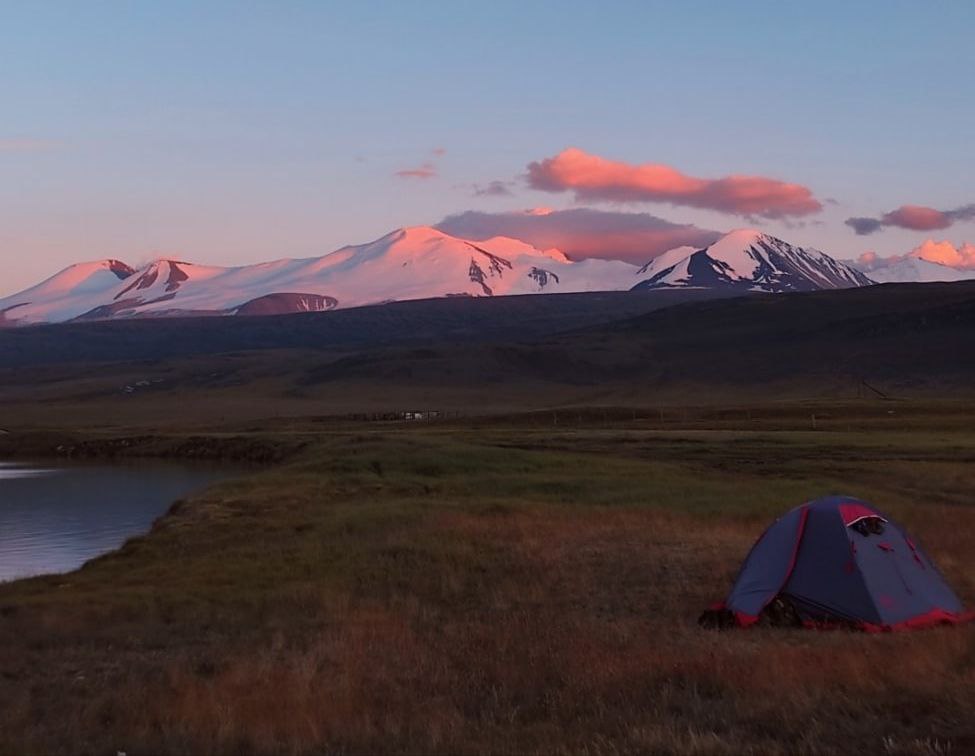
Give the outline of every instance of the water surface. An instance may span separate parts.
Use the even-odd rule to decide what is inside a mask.
[[[41,574],[71,571],[93,557],[118,548],[128,538],[148,531],[153,521],[167,510],[173,502],[233,472],[216,467],[152,462],[108,464],[66,464],[59,461],[50,463],[0,463],[0,581]]]

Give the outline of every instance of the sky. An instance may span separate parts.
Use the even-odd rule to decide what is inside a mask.
[[[642,261],[678,242],[696,243],[737,227],[754,226],[797,244],[815,246],[838,258],[901,256],[923,248],[953,264],[975,266],[975,109],[969,62],[975,3],[719,2],[393,2],[46,2],[0,0],[0,296],[25,288],[73,262],[115,257],[135,266],[163,256],[216,265],[322,255],[346,244],[371,241],[400,226],[433,224],[460,235],[513,234],[539,245],[560,245],[573,257],[600,256]]]

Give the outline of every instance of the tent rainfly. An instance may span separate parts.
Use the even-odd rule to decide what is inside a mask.
[[[847,496],[834,496],[806,503],[789,511],[770,526],[751,549],[726,600],[702,614],[701,625],[749,627],[765,618],[773,624],[786,624],[817,628],[843,627],[875,632],[922,628],[942,624],[957,624],[975,618],[975,612],[965,612],[961,603],[924,550],[895,522],[866,502]]]

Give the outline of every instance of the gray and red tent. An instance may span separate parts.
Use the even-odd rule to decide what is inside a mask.
[[[746,627],[757,622],[769,605],[786,601],[799,621],[809,627],[852,627],[869,631],[911,629],[943,624],[955,624],[972,619],[927,554],[900,526],[865,501],[843,496],[834,496],[800,505],[779,518],[761,536],[750,551],[725,602],[717,608],[736,625]]]

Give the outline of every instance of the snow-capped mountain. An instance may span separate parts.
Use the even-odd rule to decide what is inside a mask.
[[[91,302],[98,300],[135,272],[131,267],[117,260],[103,260],[72,265],[40,283],[18,294],[0,300],[0,325],[25,319],[29,322],[55,322],[69,320],[89,309]],[[35,320],[34,313],[41,314],[31,303],[43,303],[43,316]]]
[[[127,317],[156,317],[181,314],[273,314],[321,310],[403,300],[438,297],[619,290],[631,288],[638,267],[625,262],[594,259],[572,262],[557,250],[541,251],[521,241],[503,237],[474,242],[453,237],[427,226],[399,229],[371,243],[345,247],[319,258],[290,259],[239,267],[211,267],[174,260],[158,260],[137,271],[114,260],[72,266],[33,288],[0,300],[0,323],[9,325]]]
[[[815,249],[798,247],[753,229],[741,229],[729,233],[708,247],[701,249],[682,247],[671,250],[655,258],[639,270],[642,279],[635,289],[681,288],[727,288],[748,291],[783,292],[859,287],[874,283],[870,278],[848,264],[840,262]]]
[[[403,300],[458,296],[473,297],[519,294],[671,288],[713,288],[740,291],[786,292],[864,286],[874,282],[863,273],[816,250],[800,248],[754,230],[733,231],[705,249],[682,247],[668,251],[640,268],[622,261],[591,259],[573,262],[555,248],[545,251],[506,236],[476,242],[454,237],[430,227],[402,228],[368,244],[344,247],[324,257],[282,260],[238,267],[205,266],[171,259],[157,260],[137,271],[114,259],[75,265],[20,293],[0,299],[0,327],[77,320],[184,315],[260,315],[318,311]]]
[[[961,270],[938,263],[915,257],[907,256],[892,262],[882,261],[882,264],[865,264],[858,261],[845,261],[847,265],[858,269],[877,283],[910,282],[950,282],[975,279],[975,270]]]

